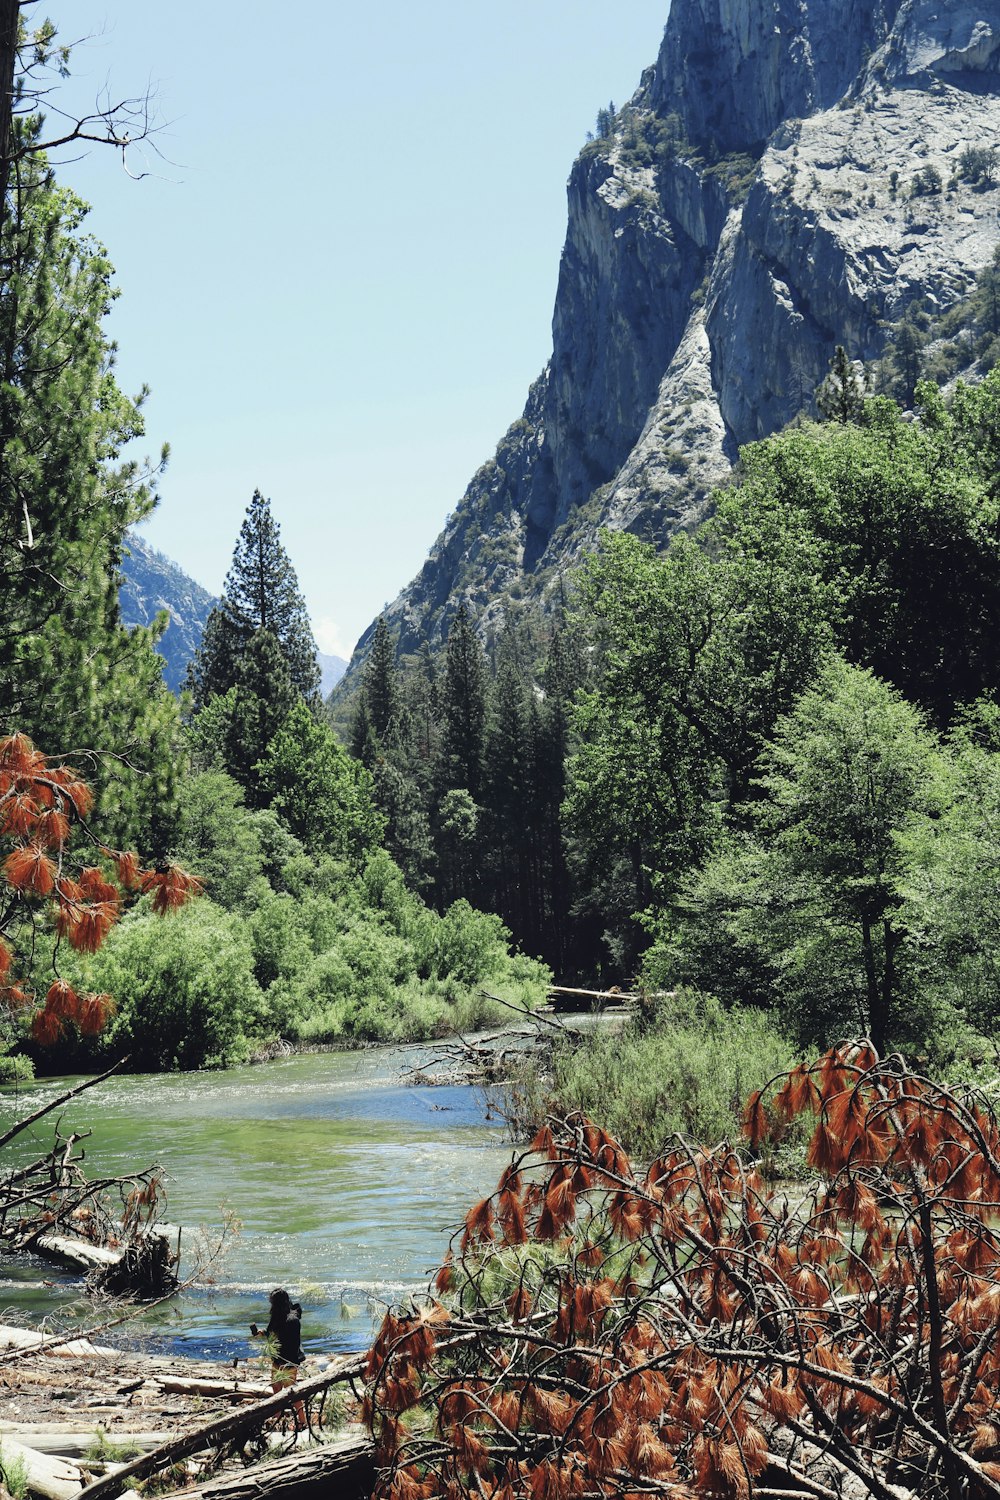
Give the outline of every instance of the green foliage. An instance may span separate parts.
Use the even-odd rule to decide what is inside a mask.
[[[303,700],[299,699],[269,743],[262,760],[254,767],[262,797],[308,852],[360,861],[381,842],[385,823],[373,804],[373,783],[369,772],[342,750],[329,727],[315,720]]]
[[[254,976],[253,952],[244,922],[204,897],[164,919],[140,908],[122,921],[87,967],[90,986],[114,994],[119,1012],[96,1043],[101,1052],[128,1053],[137,1070],[182,1069],[228,1066],[246,1057],[246,1039],[259,1031],[263,1001]]]
[[[943,184],[942,174],[934,164],[928,163],[911,179],[910,190],[911,197],[916,197],[941,194]]]
[[[183,783],[172,854],[182,867],[197,870],[211,900],[229,911],[238,908],[255,880],[264,872],[264,853],[259,827],[255,816],[247,814],[243,790],[234,779],[220,769],[189,776]]]
[[[925,1041],[934,1018],[925,1006],[913,944],[900,913],[900,887],[908,868],[901,839],[917,820],[938,813],[940,760],[937,745],[918,712],[872,675],[833,657],[779,725],[762,758],[761,799],[750,806],[752,833],[730,832],[703,869],[691,878],[681,893],[676,974],[718,986],[730,999],[749,998],[778,1009],[806,1041],[826,1041],[848,1034],[868,1034],[881,1052],[889,1041]]]
[[[506,967],[506,958],[511,936],[499,917],[493,914],[477,911],[463,898],[447,909],[436,929],[433,974],[440,979],[453,977],[460,983],[471,986],[486,982],[500,969]]]
[[[595,128],[596,138],[603,140],[609,138],[612,134],[614,129],[616,110],[613,101],[606,106],[598,110]]]
[[[744,1007],[724,1008],[717,999],[689,991],[659,998],[651,1016],[629,1022],[620,1032],[596,1029],[577,1043],[556,1048],[550,1079],[539,1085],[526,1072],[515,1078],[511,1101],[526,1123],[540,1124],[546,1116],[579,1110],[602,1125],[631,1152],[651,1159],[676,1132],[697,1143],[739,1138],[742,1109],[748,1094],[794,1064],[795,1046],[768,1015]]]
[[[119,458],[124,444],[142,435],[141,396],[133,402],[118,388],[113,375],[113,349],[101,327],[116,294],[106,251],[85,232],[86,205],[54,184],[43,157],[31,154],[21,164],[19,190],[9,201],[3,227],[4,296],[0,299],[0,467],[5,482],[0,512],[0,718],[47,747],[80,746],[92,751],[100,821],[112,843],[137,842],[145,851],[162,853],[171,820],[178,733],[177,705],[161,684],[155,641],[160,629],[129,632],[121,626],[117,603],[118,568],[126,527],[148,513],[155,502],[151,472]],[[16,121],[17,148],[32,152],[38,121]]]
[[[863,415],[865,401],[869,393],[867,372],[859,373],[843,346],[838,344],[828,373],[816,394],[817,407],[827,419],[845,423],[858,421]]]
[[[441,788],[465,788],[475,802],[480,796],[484,767],[488,676],[484,655],[466,608],[462,604],[457,612],[448,636],[442,692],[442,726],[438,780]]]
[[[903,897],[901,916],[913,933],[921,961],[921,977],[925,991],[986,1035],[994,1033],[1000,1011],[1000,746],[997,704],[988,702],[976,706],[956,729],[949,746],[950,754],[941,774],[940,806],[910,825],[900,839],[907,860],[905,878],[899,883]]]
[[[0,1443],[0,1476],[11,1500],[26,1500],[30,1492],[27,1464],[24,1454],[6,1455]]]
[[[10,1085],[30,1081],[34,1076],[34,1068],[29,1058],[16,1055],[11,1055],[4,1050],[5,1043],[0,1039],[0,1085]]]
[[[238,681],[239,666],[254,637],[263,630],[277,642],[294,692],[312,703],[318,701],[320,674],[308,617],[295,572],[280,539],[280,529],[271,512],[270,501],[255,491],[241,528],[219,607],[211,615],[192,672],[196,703],[201,708],[213,695],[224,693]]]
[[[993,185],[996,176],[998,155],[995,147],[978,147],[968,146],[962,151],[956,175],[960,180],[985,189]]]

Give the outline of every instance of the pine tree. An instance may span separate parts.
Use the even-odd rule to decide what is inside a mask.
[[[843,346],[838,344],[827,375],[816,392],[816,401],[819,411],[829,420],[835,420],[843,424],[858,421],[862,414],[865,400],[869,393],[869,381],[866,373],[861,376]]]
[[[533,926],[532,915],[537,910],[539,897],[536,878],[538,869],[534,790],[535,770],[529,683],[509,658],[501,663],[493,688],[486,752],[485,800],[492,886],[489,903],[520,935]]]
[[[442,702],[442,736],[439,750],[438,783],[444,789],[465,788],[476,803],[480,800],[483,782],[486,728],[487,672],[485,656],[463,603],[459,608],[450,630],[447,644]]]
[[[291,678],[287,663],[278,641],[271,631],[262,629],[254,633],[237,665],[237,678],[233,693],[233,706],[226,737],[225,768],[245,790],[248,805],[252,807],[266,806],[270,800],[261,790],[258,765],[264,758],[273,739],[285,723],[300,697]]]
[[[366,701],[371,728],[381,743],[386,744],[398,722],[402,707],[402,697],[400,689],[395,646],[386,618],[383,614],[378,620],[364,671],[362,691]]]
[[[91,755],[102,823],[114,842],[138,842],[149,852],[160,853],[169,831],[178,727],[176,704],[160,683],[160,662],[154,651],[157,630],[125,631],[117,605],[118,568],[125,529],[151,509],[156,497],[138,464],[117,462],[121,446],[144,430],[139,405],[122,394],[112,375],[113,351],[100,326],[115,295],[107,253],[82,230],[87,208],[72,194],[56,186],[42,156],[27,155],[18,168],[0,243],[4,277],[0,317],[0,719],[53,748],[82,749]],[[18,121],[16,132],[37,133],[37,122]]]
[[[306,608],[293,566],[280,540],[280,529],[271,512],[270,502],[256,490],[242,525],[220,603],[208,621],[192,674],[196,705],[201,708],[213,694],[224,693],[236,683],[240,661],[257,631],[266,631],[278,643],[294,688],[311,707],[319,707],[320,672]]]

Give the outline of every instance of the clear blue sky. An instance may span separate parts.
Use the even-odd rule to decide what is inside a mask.
[[[565,216],[565,178],[600,105],[628,97],[659,49],[668,0],[512,0],[488,6],[473,0],[265,3],[257,1],[41,0],[29,15],[51,15],[66,38],[85,37],[61,102],[154,89],[164,125],[155,140],[168,161],[137,148],[129,164],[155,174],[135,183],[99,148],[59,172],[93,204],[90,226],[109,248],[122,293],[108,326],[119,345],[119,376],[128,390],[149,383],[148,451],[169,440],[173,455],[147,539],[211,590],[220,590],[246,506],[256,486],[270,496],[323,650],[347,656],[361,630],[415,573],[472,474],[522,408],[528,385],[545,363]]]

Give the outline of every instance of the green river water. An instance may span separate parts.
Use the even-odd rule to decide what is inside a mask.
[[[156,1162],[165,1169],[169,1197],[162,1216],[182,1228],[182,1274],[186,1273],[198,1225],[217,1232],[228,1208],[243,1224],[214,1277],[214,1285],[188,1290],[142,1323],[141,1336],[159,1348],[224,1361],[249,1354],[249,1321],[266,1322],[268,1289],[286,1284],[303,1302],[303,1343],[308,1355],[363,1348],[387,1303],[425,1290],[447,1248],[449,1237],[474,1201],[493,1188],[510,1151],[501,1120],[491,1120],[481,1094],[469,1087],[412,1088],[401,1082],[401,1072],[420,1056],[419,1048],[299,1056],[230,1072],[116,1077],[75,1099],[63,1112],[63,1130],[88,1128],[87,1175],[110,1175]],[[0,1314],[68,1316],[80,1285],[42,1261],[0,1256]],[[0,1129],[67,1086],[61,1078],[0,1094]],[[40,1155],[52,1145],[53,1117],[49,1116],[5,1151],[5,1166]],[[122,1344],[139,1336],[134,1328],[117,1337]]]

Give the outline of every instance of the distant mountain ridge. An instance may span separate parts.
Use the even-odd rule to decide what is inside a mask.
[[[127,549],[122,560],[119,605],[123,622],[127,627],[149,626],[164,609],[169,615],[169,623],[156,648],[164,660],[163,675],[166,684],[175,694],[182,688],[188,665],[198,648],[207,618],[219,600],[170,559],[152,547],[133,531],[126,537]],[[326,698],[343,675],[348,663],[340,657],[317,652],[321,675],[321,692]]]
[[[672,0],[660,53],[628,104],[599,123],[601,136],[583,147],[568,180],[568,225],[552,324],[553,352],[518,418],[474,477],[416,577],[387,610],[402,653],[440,644],[463,603],[486,641],[520,610],[560,599],[563,575],[594,547],[601,527],[631,530],[660,546],[704,517],[712,489],[730,475],[741,445],[778,430],[809,404],[839,343],[853,359],[878,364],[893,333],[916,307],[943,313],[967,295],[997,247],[1000,206],[1000,0]],[[345,688],[367,651],[374,624],[359,641]],[[990,164],[982,176],[971,175],[976,159]]]
[[[188,664],[197,650],[208,617],[218,599],[183,571],[178,565],[144,541],[133,531],[126,536],[127,550],[122,558],[119,603],[123,623],[129,628],[151,625],[159,613],[166,610],[171,618],[156,648],[164,660],[163,675],[166,685],[175,693],[181,689]]]

